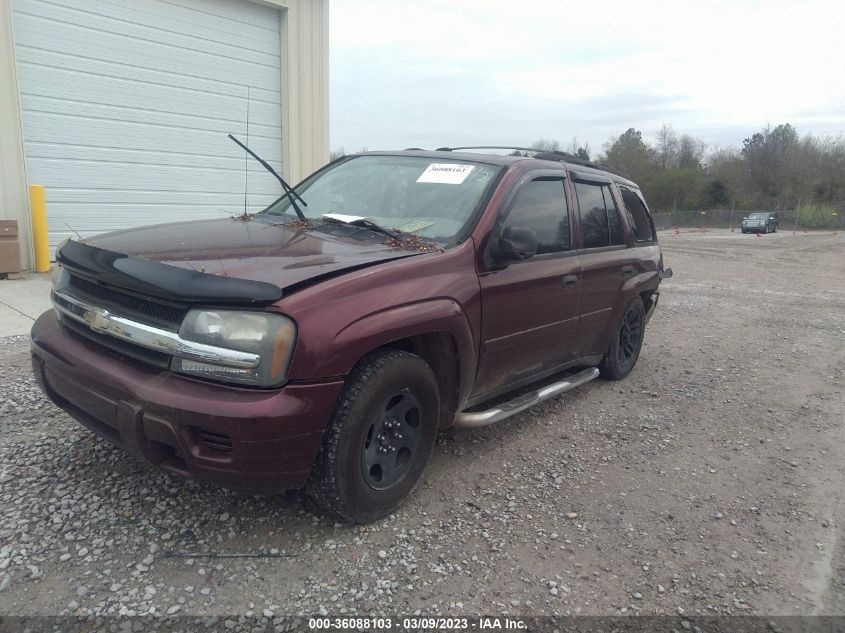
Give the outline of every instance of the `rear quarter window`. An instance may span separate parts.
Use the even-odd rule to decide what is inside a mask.
[[[623,187],[619,187],[625,208],[635,236],[635,240],[639,242],[649,242],[655,239],[653,227],[648,211],[638,195],[632,191]]]

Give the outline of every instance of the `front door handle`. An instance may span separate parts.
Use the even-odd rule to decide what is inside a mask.
[[[623,277],[627,277],[633,275],[634,271],[634,267],[631,265],[626,265],[621,268]]]
[[[562,277],[563,286],[566,288],[573,287],[577,284],[578,276],[574,274],[570,274]]]

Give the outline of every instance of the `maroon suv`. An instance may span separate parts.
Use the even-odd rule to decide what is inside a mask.
[[[446,149],[434,151],[369,152],[340,159],[319,170],[259,214],[159,225],[66,242],[58,250],[52,297],[54,309],[40,316],[31,332],[35,376],[52,401],[107,440],[168,471],[255,493],[273,493],[305,485],[321,506],[352,521],[369,521],[391,511],[420,479],[439,428],[487,425],[597,377],[623,379],[637,362],[646,324],[656,305],[664,267],[649,212],[637,185],[605,167],[578,161],[562,152],[510,157]]]

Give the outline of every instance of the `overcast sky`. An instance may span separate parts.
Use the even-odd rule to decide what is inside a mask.
[[[510,0],[331,0],[331,147],[348,151],[453,145],[528,143],[539,138],[558,139],[565,148],[574,136],[598,151],[608,138],[635,126],[650,140],[664,122],[703,138],[711,147],[741,144],[741,140],[767,123],[791,122],[801,133],[845,133],[845,2],[633,2]]]

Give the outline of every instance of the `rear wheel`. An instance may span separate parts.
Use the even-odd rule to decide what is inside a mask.
[[[352,522],[369,522],[388,514],[407,496],[420,479],[435,441],[439,416],[439,391],[433,372],[426,362],[416,355],[397,350],[383,349],[366,356],[351,373],[326,432],[308,488],[313,499],[326,510]]]
[[[640,297],[635,297],[626,306],[616,327],[610,344],[599,366],[602,377],[614,380],[620,380],[629,374],[637,362],[643,340],[645,325],[643,302]]]

